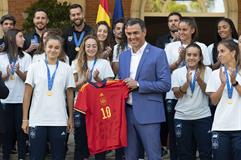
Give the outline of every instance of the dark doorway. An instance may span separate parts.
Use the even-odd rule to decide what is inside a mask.
[[[215,35],[216,31],[216,25],[217,21],[222,17],[195,17],[195,19],[197,23],[199,31],[199,41],[208,45],[214,42]],[[160,36],[166,34],[168,31],[167,21],[167,17],[145,17],[144,19],[146,24],[147,30],[147,41],[155,45],[158,36]]]

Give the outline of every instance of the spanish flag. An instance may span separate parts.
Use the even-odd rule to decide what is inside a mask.
[[[96,23],[100,22],[101,21],[106,21],[110,28],[110,18],[108,14],[109,10],[108,12],[108,0],[100,0],[100,2],[97,15]]]
[[[121,18],[125,17],[124,16],[122,2],[122,0],[115,0],[115,4],[113,16],[112,20],[112,24],[113,24],[118,20]]]

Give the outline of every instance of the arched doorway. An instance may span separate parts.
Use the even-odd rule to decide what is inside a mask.
[[[221,17],[227,17],[232,19],[237,29],[238,25],[238,4],[237,0],[198,0],[194,1],[188,0],[182,1],[184,0],[132,0],[131,9],[131,17],[137,17],[143,19],[146,23],[148,31],[147,38],[151,43],[155,43],[156,37],[165,33],[168,31],[167,24],[167,16],[171,11],[175,11],[181,8],[180,12],[184,16],[188,16],[195,17],[196,21],[197,21],[200,33],[199,40],[207,44],[212,43],[215,31],[216,21]],[[190,6],[186,5],[188,2]],[[184,4],[187,6],[182,5]]]

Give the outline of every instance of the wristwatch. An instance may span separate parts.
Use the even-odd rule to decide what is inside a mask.
[[[234,87],[235,87],[239,84],[237,80],[234,84],[231,85]]]
[[[139,83],[137,82],[136,86],[137,84],[137,88],[139,88]]]

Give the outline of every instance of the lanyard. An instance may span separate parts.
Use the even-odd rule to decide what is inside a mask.
[[[82,41],[85,34],[85,31],[82,31],[78,40],[76,32],[73,32],[73,35],[76,48],[77,47],[79,47]]]
[[[50,74],[50,70],[49,67],[47,63],[47,59],[46,58],[45,63],[47,68],[47,72],[48,84],[48,91],[51,91],[53,86],[54,81],[56,73],[59,63],[59,61],[57,61],[55,70],[53,74],[52,73],[52,77]]]
[[[190,86],[192,94],[194,93],[195,86],[196,80],[196,69],[195,72],[191,82],[190,81]]]
[[[232,99],[233,91],[233,87],[231,83],[230,82],[228,73],[227,68],[228,67],[224,66],[225,70],[226,82],[228,94],[228,98],[231,99]],[[237,68],[236,66],[236,71],[235,76],[236,78],[237,72],[238,71]]]
[[[12,59],[14,60],[9,60],[10,66],[10,71],[11,75],[14,75],[15,70],[16,66],[17,59]]]
[[[90,83],[93,75],[93,73],[94,67],[96,63],[97,59],[95,59],[93,63],[92,67],[90,71],[90,76],[89,81]]]

